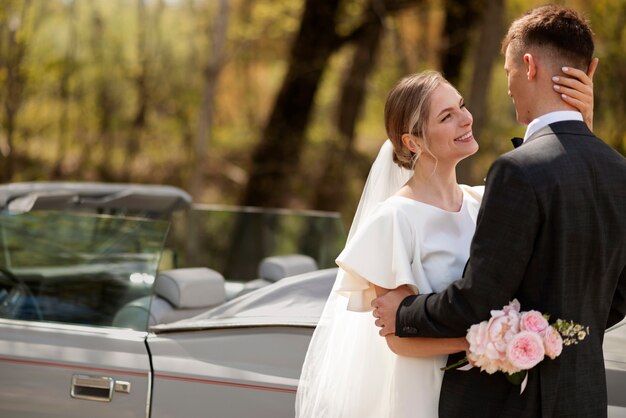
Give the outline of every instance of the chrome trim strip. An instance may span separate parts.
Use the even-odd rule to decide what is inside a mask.
[[[248,389],[270,391],[276,392],[291,393],[296,394],[296,388],[286,388],[267,386],[255,384],[251,384],[232,382],[209,379],[172,375],[157,373],[159,374],[155,374],[155,378],[178,381],[207,384],[210,384]]]
[[[146,403],[145,408],[146,418],[150,418],[151,408],[152,395],[153,379],[153,372],[151,371],[149,372],[148,373],[148,383],[147,390]]]

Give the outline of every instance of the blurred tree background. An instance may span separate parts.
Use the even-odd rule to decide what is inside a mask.
[[[370,164],[384,139],[383,108],[387,92],[401,76],[426,69],[438,69],[458,86],[475,118],[474,131],[482,147],[478,154],[460,165],[459,181],[479,185],[495,156],[510,149],[509,137],[523,134],[524,128],[516,124],[513,107],[507,94],[499,42],[508,24],[527,9],[544,3],[532,0],[12,0],[0,0],[0,181],[77,180],[174,184],[190,191],[198,202],[334,210],[339,210],[350,220]],[[568,0],[558,2],[580,10],[590,19],[601,63],[596,76],[596,132],[622,154],[626,154],[626,0]]]

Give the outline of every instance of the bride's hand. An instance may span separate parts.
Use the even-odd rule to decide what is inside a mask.
[[[554,90],[559,93],[562,100],[579,110],[582,114],[585,122],[588,126],[590,130],[593,130],[593,115],[594,105],[593,78],[599,62],[599,58],[594,58],[590,64],[587,74],[586,72],[570,67],[564,67],[563,72],[567,76],[557,75],[553,76],[554,86]]]

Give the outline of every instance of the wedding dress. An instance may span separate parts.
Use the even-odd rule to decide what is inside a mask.
[[[296,400],[296,416],[311,418],[371,418],[437,417],[438,401],[446,356],[419,358],[397,356],[387,347],[385,339],[379,336],[371,312],[370,302],[376,296],[372,284],[391,289],[406,284],[423,293],[437,292],[446,288],[449,283],[461,277],[467,259],[482,195],[482,187],[473,188],[463,185],[463,203],[460,212],[451,212],[404,197],[392,195],[408,180],[412,172],[397,167],[392,161],[392,146],[388,140],[383,146],[371,170],[344,249],[337,259],[339,273],[307,352]]]

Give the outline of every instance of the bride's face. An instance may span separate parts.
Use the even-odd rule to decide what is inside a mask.
[[[426,134],[428,138],[428,151],[440,162],[448,161],[457,162],[464,158],[475,153],[478,149],[478,145],[473,136],[472,129],[473,119],[471,114],[464,105],[463,99],[453,87],[446,83],[442,83],[434,91],[431,99],[429,115],[426,128]]]

